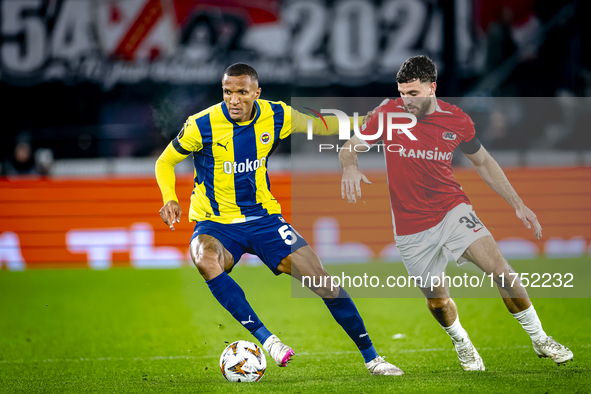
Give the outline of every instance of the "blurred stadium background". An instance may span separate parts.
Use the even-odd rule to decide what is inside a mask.
[[[544,228],[544,239],[536,242],[503,201],[482,182],[459,153],[454,156],[457,177],[509,258],[582,257],[591,254],[591,142],[587,126],[591,120],[591,83],[590,25],[584,19],[591,9],[588,1],[507,0],[261,1],[123,0],[4,0],[0,2],[0,90],[3,118],[0,170],[0,266],[10,269],[73,267],[108,268],[112,266],[177,267],[188,263],[188,241],[192,226],[184,220],[172,234],[157,215],[162,202],[153,174],[155,160],[189,116],[221,100],[220,79],[226,66],[242,60],[258,69],[263,98],[290,103],[293,97],[396,97],[395,75],[401,63],[410,56],[424,53],[436,61],[439,72],[437,96],[458,98],[475,121],[478,138],[506,170],[508,176],[528,205],[537,213]],[[291,218],[294,186],[305,193],[304,214],[291,219],[326,261],[352,258],[356,261],[399,260],[394,248],[381,154],[372,152],[362,159],[362,167],[376,182],[372,189],[366,187],[367,205],[354,207],[326,198],[331,193],[339,197],[338,160],[333,168],[304,168],[291,174],[292,159],[305,164],[310,152],[306,145],[285,140],[270,161],[275,195],[283,203],[286,216]],[[192,185],[192,164],[188,159],[177,168],[177,192],[186,213]],[[257,264],[256,259],[246,259],[246,264]],[[354,231],[355,225],[368,231]]]

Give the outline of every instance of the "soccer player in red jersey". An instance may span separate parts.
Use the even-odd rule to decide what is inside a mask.
[[[358,169],[357,160],[358,152],[368,150],[357,148],[362,144],[370,147],[383,138],[393,218],[395,241],[409,275],[413,277],[424,294],[430,311],[442,327],[451,337],[463,369],[468,371],[485,370],[484,363],[459,320],[456,305],[450,297],[448,282],[444,279],[447,260],[442,248],[450,249],[459,266],[469,260],[494,278],[505,305],[530,336],[537,356],[550,358],[559,365],[573,359],[572,352],[546,334],[525,289],[518,278],[512,283],[514,270],[503,257],[491,234],[478,218],[467,196],[454,178],[451,163],[452,154],[457,146],[469,158],[484,181],[514,208],[517,216],[528,229],[533,227],[534,237],[541,239],[542,229],[535,215],[520,199],[498,164],[476,138],[473,120],[458,107],[437,99],[435,95],[437,72],[434,63],[426,56],[416,56],[406,60],[397,73],[398,88],[401,98],[383,101],[360,130],[365,139],[354,136],[345,143],[339,154],[342,170],[342,196],[352,202],[361,197],[361,182],[371,183]],[[402,130],[379,136],[379,131],[386,122],[386,113],[405,112],[417,117],[417,125],[408,129],[415,141]]]

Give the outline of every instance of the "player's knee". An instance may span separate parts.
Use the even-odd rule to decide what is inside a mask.
[[[428,298],[427,297],[426,302],[430,310],[435,311],[443,310],[445,309],[453,302],[451,298]]]
[[[507,283],[507,281],[511,282],[514,277],[515,271],[508,263],[505,259],[503,259],[497,263],[493,271],[493,280],[498,284],[502,286],[503,284]]]
[[[216,276],[223,271],[219,264],[206,259],[194,259],[193,262],[196,267],[205,280],[208,280]]]

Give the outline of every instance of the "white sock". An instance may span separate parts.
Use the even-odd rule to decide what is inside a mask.
[[[455,343],[456,342],[461,342],[465,339],[470,340],[466,331],[462,326],[459,320],[459,316],[458,316],[452,325],[448,327],[441,326],[449,335]]]
[[[533,342],[541,337],[546,336],[546,334],[542,328],[542,326],[534,307],[533,303],[529,308],[523,311],[513,314],[513,315],[521,324],[524,329],[530,336]]]

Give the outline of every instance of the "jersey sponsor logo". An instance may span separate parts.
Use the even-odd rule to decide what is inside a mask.
[[[452,132],[443,132],[442,135],[443,139],[448,140],[455,140],[456,138],[456,134]]]
[[[227,146],[229,143],[229,141],[224,145],[218,142],[217,145],[218,146],[223,147],[227,152]]]
[[[270,142],[271,138],[270,133],[266,132],[265,131],[262,135],[261,133],[260,139],[261,143],[266,144],[268,144]]]
[[[445,161],[450,160],[452,156],[452,152],[446,152],[440,151],[436,148],[435,150],[421,150],[417,149],[416,151],[413,149],[408,150],[406,149],[401,149],[399,152],[401,157],[430,160],[441,161]]]
[[[239,163],[235,162],[225,161],[223,164],[223,169],[224,173],[229,174],[233,174],[249,172],[256,171],[260,167],[264,166],[266,159],[264,156],[263,158],[252,161],[252,160],[248,159],[244,162]]]

